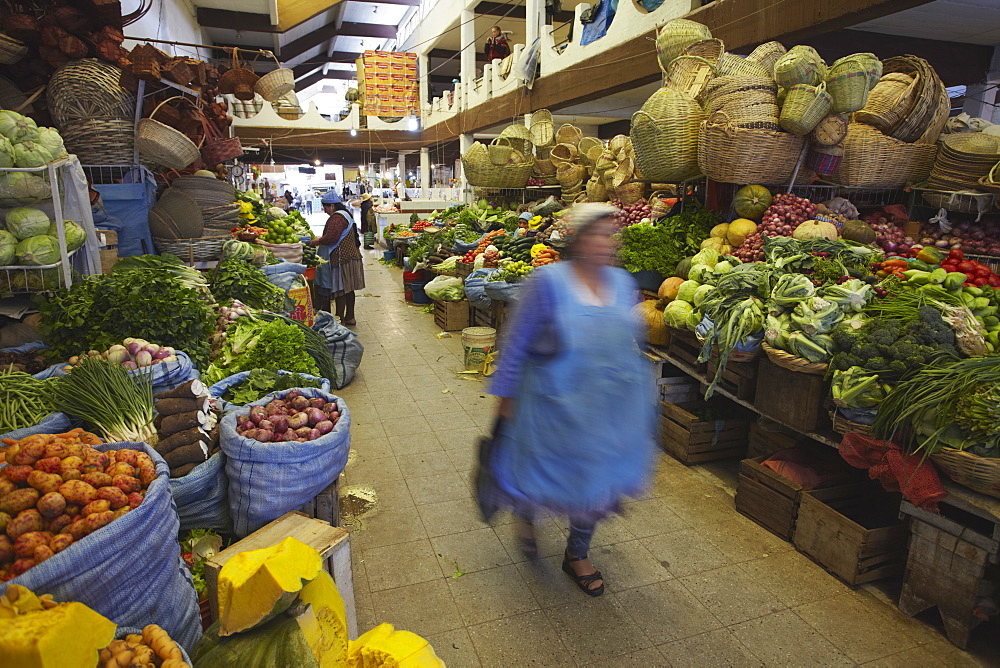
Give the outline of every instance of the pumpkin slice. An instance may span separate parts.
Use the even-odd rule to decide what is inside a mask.
[[[407,631],[397,631],[391,624],[383,623],[364,634],[351,644],[349,659],[350,668],[442,668],[446,665],[436,654],[428,642],[420,636]]]
[[[116,624],[80,602],[59,603],[47,608],[28,590],[21,588],[19,601],[10,601],[11,605],[4,605],[5,613],[0,616],[4,620],[0,624],[0,666],[16,666],[26,668],[56,668],[66,666],[93,666],[98,664],[99,652],[114,639]],[[8,589],[8,595],[17,584]]]
[[[263,549],[239,553],[225,564],[220,571],[218,585],[220,636],[227,636],[250,629],[287,610],[296,600],[304,585],[315,578],[322,570],[322,559],[317,551],[291,536],[277,544]]]
[[[321,570],[314,579],[301,590],[299,597],[301,603],[309,606],[305,612],[295,619],[320,668],[345,668],[348,664],[349,641],[345,604],[331,576],[325,571]]]

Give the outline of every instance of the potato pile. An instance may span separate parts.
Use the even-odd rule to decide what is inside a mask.
[[[123,639],[113,640],[106,649],[100,650],[98,668],[130,668],[134,667],[151,668],[190,668],[189,664],[183,660],[183,656],[179,646],[164,629],[153,623],[143,628],[142,634],[129,634]]]
[[[0,469],[0,581],[7,581],[19,575],[142,504],[147,488],[157,476],[153,460],[146,453],[129,449],[101,452],[90,446],[101,443],[97,436],[81,429],[75,429],[62,434],[39,434],[18,440],[4,439],[6,468]]]

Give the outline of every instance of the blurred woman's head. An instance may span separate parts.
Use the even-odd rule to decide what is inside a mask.
[[[492,27],[492,34],[494,38],[500,37],[501,35],[501,28],[497,25],[496,25]]]
[[[614,218],[617,210],[613,207],[605,204],[586,203],[573,205],[564,222],[568,240],[567,253],[571,260],[594,265],[614,265],[617,255],[617,245],[613,237],[617,229]]]

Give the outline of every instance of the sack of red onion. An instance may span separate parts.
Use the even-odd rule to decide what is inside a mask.
[[[262,442],[305,442],[315,440],[332,431],[341,417],[337,403],[328,401],[323,398],[309,398],[297,390],[291,390],[281,399],[274,399],[264,405],[253,406],[247,415],[240,417],[237,426],[237,433],[241,436]]]

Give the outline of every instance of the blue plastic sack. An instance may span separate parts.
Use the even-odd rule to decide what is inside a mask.
[[[307,268],[304,264],[283,261],[276,264],[270,265],[266,265],[261,268],[266,275],[270,276],[275,274],[290,273],[304,274]]]
[[[63,433],[79,425],[79,423],[66,414],[61,412],[53,412],[36,425],[12,431],[4,434],[0,434],[0,439],[7,438],[19,440],[19,439],[38,434],[52,434]]]
[[[336,480],[346,464],[350,448],[350,413],[343,399],[317,389],[305,388],[299,391],[305,396],[337,403],[341,417],[331,432],[313,441],[306,442],[264,443],[240,436],[236,430],[237,420],[249,413],[251,407],[268,403],[274,395],[225,414],[221,423],[221,448],[226,457],[225,468],[229,483],[229,501],[234,534],[241,539],[287,512],[299,509]],[[285,396],[290,390],[277,393],[278,398]]]
[[[491,300],[509,303],[514,303],[519,299],[521,288],[521,283],[512,283],[505,281],[486,281],[484,287],[485,293]]]
[[[584,24],[580,42],[581,46],[589,44],[597,40],[606,35],[607,31],[613,20],[617,10],[618,0],[600,0],[592,21]]]
[[[486,278],[498,269],[492,268],[484,268],[472,272],[465,280],[464,286],[466,296],[472,306],[484,310],[489,308],[492,304],[492,299],[486,294],[485,287],[487,282]]]
[[[317,311],[312,329],[323,335],[326,340],[328,350],[333,358],[336,370],[336,377],[334,384],[337,389],[343,388],[352,381],[356,371],[361,363],[364,351],[364,347],[358,338],[357,334],[348,328],[338,323],[333,315],[325,311]]]
[[[198,465],[183,477],[170,479],[171,493],[176,506],[182,533],[193,529],[215,529],[228,532],[231,525],[227,494],[228,481],[225,474],[224,457],[221,452],[217,452],[206,461]]]
[[[477,248],[479,244],[486,235],[484,234],[477,240],[470,242],[463,242],[456,239],[452,249],[453,254],[458,255],[465,255],[469,251]]]
[[[234,374],[216,383],[208,388],[208,392],[212,402],[213,408],[224,411],[230,411],[241,407],[241,405],[229,402],[222,398],[226,391],[230,388],[242,382],[249,376],[250,371]],[[326,392],[330,391],[331,385],[328,379],[307,374],[300,374],[302,376],[320,381],[321,385],[320,389]],[[290,372],[280,370],[276,372],[281,375],[290,375]],[[272,396],[270,394],[261,399]]]
[[[121,626],[140,627],[154,623],[165,629],[172,638],[186,649],[192,648],[202,634],[199,605],[190,572],[181,557],[178,539],[179,521],[170,490],[168,466],[160,455],[146,443],[124,442],[92,446],[99,451],[134,449],[148,454],[154,461],[158,475],[148,488],[140,506],[6,583],[0,583],[0,593],[4,592],[8,584],[19,584],[35,592],[52,594],[56,601],[79,601]]]

